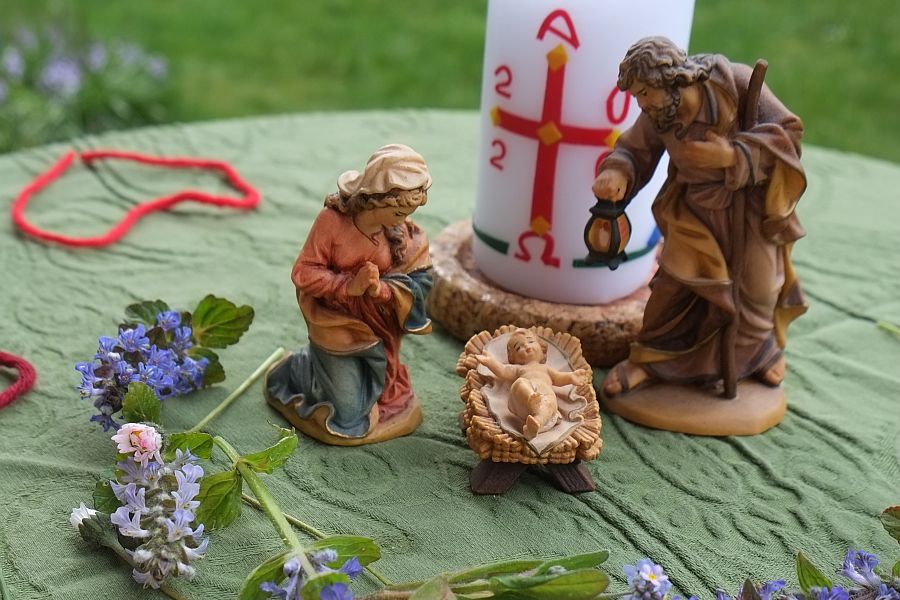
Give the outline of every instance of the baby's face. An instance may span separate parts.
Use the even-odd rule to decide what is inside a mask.
[[[508,357],[511,363],[518,364],[525,364],[533,362],[540,362],[544,356],[543,349],[534,333],[529,332],[524,334],[516,334],[510,338],[507,348]]]

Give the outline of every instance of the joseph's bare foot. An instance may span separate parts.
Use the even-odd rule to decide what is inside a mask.
[[[759,373],[758,378],[763,383],[774,387],[780,385],[784,378],[786,370],[786,361],[783,355],[775,363],[766,370]]]
[[[640,366],[627,360],[625,360],[614,366],[609,372],[603,382],[602,387],[604,394],[608,397],[612,397],[623,393],[635,389],[649,379],[649,374]]]
[[[534,416],[530,415],[526,419],[523,428],[523,436],[528,440],[534,439],[537,435],[541,426]]]

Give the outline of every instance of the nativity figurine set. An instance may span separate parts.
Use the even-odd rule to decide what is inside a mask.
[[[668,176],[651,209],[663,238],[639,332],[626,359],[613,366],[596,388],[605,408],[632,421],[654,428],[704,435],[752,435],[776,425],[784,415],[785,329],[806,307],[790,258],[791,246],[803,233],[794,211],[806,182],[800,159],[801,122],[764,86],[765,62],[752,69],[715,54],[689,56],[665,37],[650,37],[633,44],[620,65],[617,87],[632,96],[642,111],[634,124],[621,134],[599,168],[592,188],[598,204],[586,217],[587,261],[602,261],[611,269],[627,258],[623,250],[629,232],[625,206],[651,178],[664,152],[669,156]],[[312,226],[291,274],[310,342],[268,370],[266,401],[302,432],[326,444],[350,446],[383,441],[414,432],[423,415],[399,352],[402,336],[432,331],[425,304],[433,283],[427,238],[409,217],[425,203],[432,180],[423,157],[407,146],[392,143],[374,152],[362,171],[345,171]],[[469,446],[482,458],[470,477],[474,493],[504,493],[527,468],[538,468],[561,489],[571,492],[593,491],[594,481],[582,462],[594,460],[601,451],[599,402],[579,338],[541,326],[511,323],[492,332],[484,331],[468,339],[455,370],[464,379],[460,425]]]

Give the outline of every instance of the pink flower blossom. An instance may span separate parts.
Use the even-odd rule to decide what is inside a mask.
[[[133,454],[133,459],[145,466],[150,458],[160,459],[159,453],[162,443],[162,437],[152,426],[135,423],[125,423],[111,439],[117,443],[118,451],[123,454]]]

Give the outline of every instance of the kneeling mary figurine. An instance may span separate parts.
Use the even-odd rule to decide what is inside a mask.
[[[314,222],[292,271],[298,302],[308,328],[309,344],[274,366],[267,375],[266,400],[301,431],[327,444],[358,445],[382,441],[411,433],[421,422],[421,407],[412,389],[408,369],[399,361],[400,340],[405,333],[428,334],[432,326],[424,311],[427,295],[432,285],[427,237],[408,217],[426,201],[431,178],[423,158],[408,146],[393,144],[378,149],[369,159],[363,172],[347,171],[338,178],[338,192],[326,196],[325,206]]]

